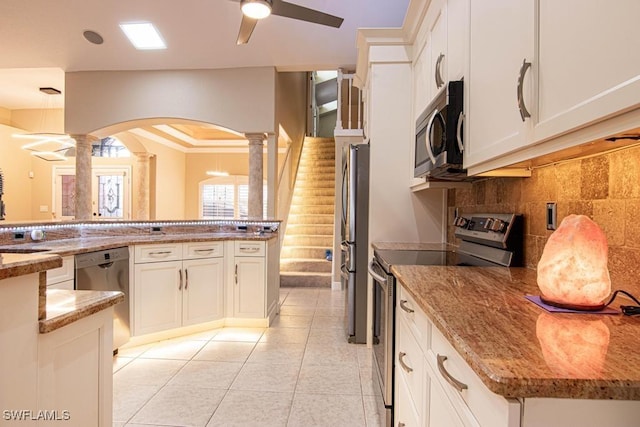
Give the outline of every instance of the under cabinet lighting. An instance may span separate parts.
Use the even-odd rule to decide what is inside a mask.
[[[143,50],[166,49],[166,45],[161,35],[152,23],[143,22],[141,23],[130,23],[120,24],[121,28],[127,37],[136,49]]]

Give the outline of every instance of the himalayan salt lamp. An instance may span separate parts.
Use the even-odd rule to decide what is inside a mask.
[[[564,378],[591,378],[595,375],[600,375],[603,369],[610,339],[610,331],[602,319],[590,320],[562,317],[547,313],[541,313],[536,322],[536,335],[540,343],[543,356],[548,367],[557,375]]]
[[[606,237],[598,225],[586,216],[582,215],[570,215],[565,217],[558,228],[548,239],[537,267],[537,282],[542,294],[541,298],[543,302],[553,305],[581,310],[598,310],[604,307],[603,301],[607,298],[611,290],[611,283],[607,266],[607,244]]]

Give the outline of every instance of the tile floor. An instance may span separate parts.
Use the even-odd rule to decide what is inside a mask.
[[[281,314],[270,328],[225,328],[124,350],[114,359],[114,427],[190,426],[383,426],[384,415],[378,412],[380,405],[379,386],[372,370],[372,352],[363,345],[348,344],[344,336],[344,292],[323,288],[281,288]]]

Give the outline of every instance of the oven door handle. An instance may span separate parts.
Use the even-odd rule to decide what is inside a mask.
[[[368,271],[370,275],[371,275],[373,279],[383,284],[386,284],[387,280],[386,278],[380,275],[373,270],[374,262],[373,260],[369,263],[368,267]]]

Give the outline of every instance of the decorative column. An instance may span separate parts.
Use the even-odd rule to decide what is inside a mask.
[[[76,142],[76,159],[75,168],[76,172],[75,191],[75,219],[80,220],[88,220],[92,219],[92,159],[92,142],[98,139],[88,134],[72,135]]]
[[[150,160],[153,156],[153,154],[146,152],[135,152],[136,160],[135,194],[137,199],[137,209],[134,219],[141,220],[150,220]]]
[[[249,133],[244,135],[249,141],[249,178],[248,211],[248,217],[251,219],[263,219],[263,144],[266,137],[265,133]]]

